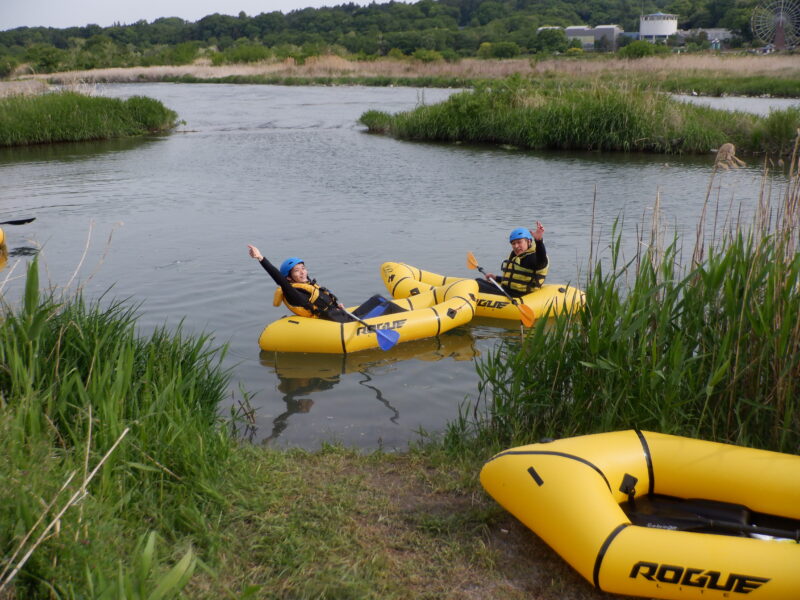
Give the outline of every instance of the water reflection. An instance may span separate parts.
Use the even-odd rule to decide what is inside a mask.
[[[20,246],[9,249],[7,244],[5,243],[0,244],[0,271],[4,270],[8,264],[9,258],[18,257],[27,257],[36,255],[39,251],[39,248],[27,246]]]
[[[89,160],[115,153],[144,148],[165,138],[165,136],[150,136],[145,137],[79,142],[70,142],[55,144],[44,144],[13,147],[0,147],[0,163],[5,164],[58,161],[64,163]]]
[[[315,403],[312,396],[329,390],[341,382],[344,375],[351,373],[359,373],[358,384],[370,390],[389,415],[388,420],[397,425],[401,413],[386,397],[375,378],[374,372],[387,365],[408,360],[435,361],[446,359],[457,361],[470,361],[479,354],[476,344],[476,338],[470,329],[463,328],[437,337],[402,343],[386,352],[377,349],[342,355],[298,353],[260,352],[260,363],[274,372],[278,379],[277,391],[281,393],[286,409],[273,420],[271,433],[261,438],[263,443],[267,444],[279,437],[288,426],[290,417],[294,414],[310,412]]]

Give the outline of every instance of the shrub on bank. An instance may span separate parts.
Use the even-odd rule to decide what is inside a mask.
[[[641,87],[597,84],[592,86],[535,86],[517,76],[503,81],[480,85],[474,90],[453,95],[444,102],[377,119],[375,114],[370,115],[369,122],[390,123],[384,130],[394,137],[413,140],[506,144],[528,149],[557,149],[673,153],[705,153],[727,142],[733,143],[740,152],[766,152],[789,148],[800,122],[797,111],[775,111],[771,120],[747,113],[723,111],[681,102],[666,95]]]
[[[160,563],[154,558],[156,537],[184,548],[172,583],[183,582],[193,563],[193,553],[185,549],[189,541],[204,555],[214,550],[213,519],[223,500],[216,487],[233,449],[230,436],[220,423],[216,411],[228,385],[228,374],[220,369],[218,353],[208,348],[208,337],[186,338],[159,329],[148,340],[136,337],[134,311],[119,303],[86,305],[79,297],[60,302],[39,292],[36,261],[29,268],[23,304],[16,312],[5,306],[0,319],[0,482],[0,556],[8,558],[0,564],[0,586],[9,585],[10,597],[103,597],[102,590],[134,585],[151,590],[159,584]],[[30,548],[36,549],[12,580],[12,571]],[[57,530],[44,529],[57,522]],[[43,533],[41,544],[33,543]]]
[[[35,96],[12,96],[0,99],[0,146],[11,146],[46,143],[82,141],[134,136],[166,131],[176,126],[177,114],[155,99],[137,96],[125,100],[100,97],[91,97],[72,92],[60,92]]]

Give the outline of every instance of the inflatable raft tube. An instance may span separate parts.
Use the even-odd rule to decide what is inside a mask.
[[[392,329],[399,334],[399,343],[436,336],[468,322],[474,317],[477,292],[477,282],[462,279],[407,299],[392,300],[396,304],[408,311],[366,319],[365,323],[380,329]],[[359,322],[339,323],[326,320],[292,315],[280,319],[268,325],[263,331],[259,339],[259,347],[264,351],[321,353],[328,354],[342,354],[377,348],[378,343],[376,334]]]
[[[4,232],[2,228],[0,226],[0,246],[3,246],[5,242]]]
[[[382,278],[387,289],[393,298],[406,298],[426,291],[437,286],[448,285],[463,278],[445,276],[413,267],[404,263],[386,262],[381,267]],[[517,300],[533,309],[535,319],[541,318],[548,314],[554,315],[564,311],[571,313],[582,309],[585,302],[585,295],[581,290],[567,285],[557,284],[545,284],[541,287]],[[521,312],[504,296],[499,294],[499,289],[497,295],[481,292],[477,293],[476,314],[480,317],[519,320]]]
[[[485,464],[480,475],[482,486],[504,507],[541,538],[596,588],[612,593],[664,599],[745,599],[795,600],[800,597],[800,457],[778,453],[649,432],[623,431],[564,439],[514,448],[498,454]],[[659,500],[689,507],[671,518],[648,513],[653,500]]]
[[[354,354],[326,354],[262,352],[260,358],[261,365],[272,369],[280,379],[338,377],[339,375],[365,371],[377,366],[408,360],[433,361],[448,359],[456,361],[465,361],[472,360],[479,354],[474,339],[466,329],[448,332],[439,336],[410,341],[394,347],[390,353],[377,349],[360,351]]]

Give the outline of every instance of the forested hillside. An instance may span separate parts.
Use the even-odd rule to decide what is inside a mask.
[[[361,6],[352,3],[316,9],[310,8],[284,13],[278,11],[249,16],[242,12],[237,16],[213,14],[192,23],[174,16],[106,27],[91,24],[64,29],[25,27],[0,32],[0,76],[7,75],[14,66],[25,62],[38,72],[66,69],[163,64],[184,64],[195,59],[202,49],[212,48],[217,52],[229,52],[227,60],[258,60],[272,56],[307,56],[329,52],[375,57],[401,52],[407,56],[419,50],[439,52],[446,59],[478,55],[482,43],[496,44],[494,57],[563,50],[568,45],[564,39],[543,39],[537,28],[544,26],[619,24],[625,31],[637,31],[639,14],[660,11],[678,14],[680,29],[723,27],[734,30],[740,43],[750,41],[749,17],[756,0],[613,0],[421,0],[414,3],[391,2]]]

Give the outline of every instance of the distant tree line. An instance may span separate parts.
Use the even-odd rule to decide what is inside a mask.
[[[718,27],[732,29],[742,43],[750,40],[749,18],[756,0],[646,0],[642,3],[629,0],[421,0],[412,4],[393,2],[361,6],[351,3],[332,7],[297,9],[286,14],[276,11],[250,17],[241,11],[238,16],[211,14],[193,23],[174,17],[103,27],[94,24],[68,28],[22,27],[0,32],[0,77],[24,62],[37,72],[119,66],[189,63],[204,51],[216,62],[239,62],[289,56],[299,58],[331,52],[367,58],[391,55],[454,60],[466,56],[504,57],[566,50],[571,44],[556,30],[536,31],[543,26],[618,24],[627,31],[637,31],[640,12],[667,12],[679,15],[679,27],[684,29]]]

